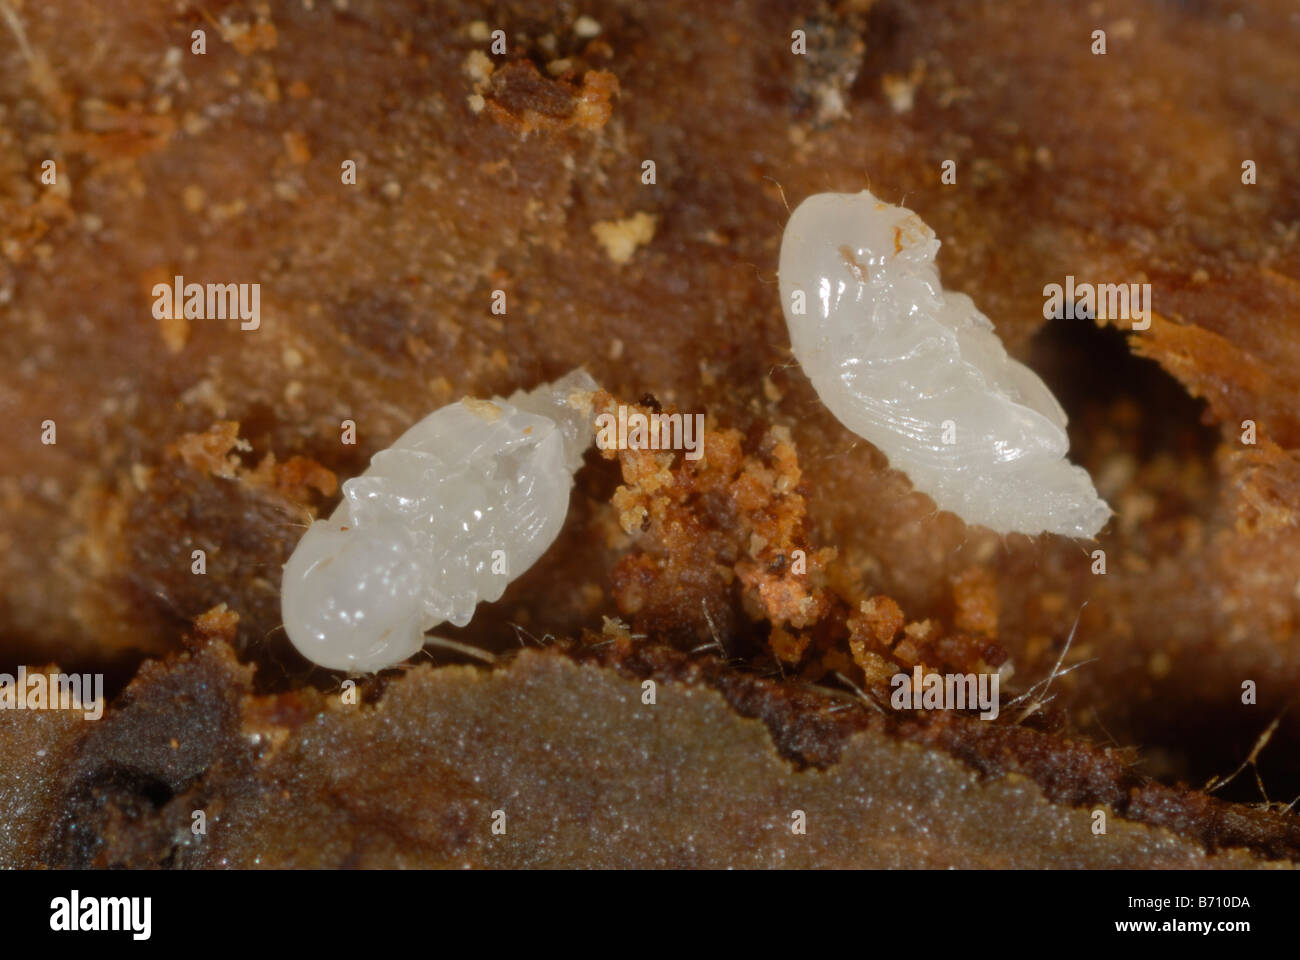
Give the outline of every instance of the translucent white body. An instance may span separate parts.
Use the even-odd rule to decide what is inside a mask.
[[[553,542],[565,521],[574,474],[592,437],[589,393],[599,388],[586,372],[577,369],[556,382],[490,402],[467,399],[440,408],[406,431],[391,447],[376,454],[364,474],[343,483],[343,500],[328,519],[314,521],[283,568],[282,615],[288,638],[303,655],[327,668],[356,672],[375,671],[403,661],[423,648],[425,631],[446,621],[463,627],[479,602],[499,599],[509,581],[529,568]]]
[[[1089,539],[1099,531],[1112,512],[1097,494],[1086,471],[1067,462],[1066,415],[1040,377],[1007,354],[991,323],[965,294],[944,291],[934,261],[941,242],[912,211],[884,203],[865,190],[858,194],[816,194],[794,211],[783,235],[779,271],[781,293],[794,353],[824,403],[843,424],[876,446],[941,508],[999,532],[1054,533]],[[794,308],[796,290],[806,297],[806,312],[800,315]]]

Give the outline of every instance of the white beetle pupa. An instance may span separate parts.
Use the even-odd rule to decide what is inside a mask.
[[[843,424],[876,446],[941,508],[999,532],[1054,533],[1089,539],[1100,530],[1112,512],[1097,494],[1086,471],[1067,462],[1066,415],[1040,377],[1007,354],[990,321],[965,294],[944,291],[934,260],[940,245],[932,230],[909,210],[881,202],[867,190],[857,194],[817,194],[804,201],[793,213],[783,235],[779,266],[780,290],[794,353],[824,403]]]
[[[490,402],[468,398],[438,409],[405,432],[392,446],[375,454],[367,471],[343,484],[344,499],[328,519],[314,521],[285,565],[282,586],[282,618],[291,643],[307,658],[329,669],[372,672],[399,663],[423,648],[425,631],[443,622],[466,625],[478,602],[499,600],[509,580],[527,570],[556,539],[566,516],[574,475],[592,438],[590,393],[599,388],[586,372],[578,369],[553,383]]]

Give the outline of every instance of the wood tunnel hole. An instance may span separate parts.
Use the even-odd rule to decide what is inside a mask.
[[[1207,520],[1213,513],[1218,495],[1213,457],[1221,435],[1209,423],[1204,402],[1189,395],[1185,388],[1153,361],[1132,354],[1127,337],[1140,335],[1098,326],[1091,319],[1055,319],[1048,322],[1022,357],[1042,376],[1070,417],[1071,459],[1087,468],[1094,479],[1104,478],[1115,457],[1130,457],[1133,480],[1129,489],[1144,490],[1159,502],[1157,514],[1143,524],[1172,530],[1188,516]],[[1142,747],[1142,770],[1164,782],[1181,781],[1198,788],[1215,776],[1225,777],[1239,766],[1277,711],[1267,706],[1256,712],[1231,709],[1227,703],[1205,703],[1190,692],[1187,697],[1166,693],[1154,700],[1132,705],[1126,731],[1114,731],[1121,741]],[[1282,723],[1258,761],[1269,799],[1290,801],[1300,793],[1300,723]],[[1234,782],[1214,792],[1219,799],[1252,803],[1262,801],[1253,770],[1246,768]],[[1136,547],[1148,551],[1152,561],[1165,542],[1157,530],[1143,530]],[[1124,503],[1111,502],[1120,511]]]

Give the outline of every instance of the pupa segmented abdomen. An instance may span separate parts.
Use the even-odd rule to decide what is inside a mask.
[[[374,671],[403,661],[421,649],[426,631],[443,622],[466,625],[479,602],[499,599],[509,581],[530,567],[558,536],[567,512],[573,476],[591,439],[589,393],[599,388],[585,371],[576,370],[555,382],[501,401],[462,400],[434,411],[373,457],[367,471],[343,484],[344,499],[330,517],[313,523],[283,568],[282,615],[289,639],[304,656],[325,667],[356,672]]]
[[[940,245],[933,232],[911,211],[884,203],[865,190],[858,194],[817,194],[804,201],[793,213],[783,235],[779,272],[781,293],[794,353],[825,404],[842,423],[875,445],[941,508],[999,532],[1056,533],[1078,537],[1093,537],[1110,517],[1110,508],[1098,497],[1086,471],[1067,462],[1066,415],[1042,380],[1029,368],[1008,356],[991,323],[965,294],[944,292],[934,260]],[[799,293],[807,307],[798,313]]]

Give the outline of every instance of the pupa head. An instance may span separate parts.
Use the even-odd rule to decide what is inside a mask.
[[[886,204],[866,190],[856,194],[832,193],[812,195],[796,208],[786,227],[779,268],[783,295],[788,295],[787,285],[794,276],[815,276],[829,281],[833,292],[837,285],[849,290],[859,284],[874,285],[881,283],[888,270],[896,275],[900,268],[938,276],[932,265],[940,245],[933,231],[914,213],[902,207]]]
[[[359,673],[378,671],[408,658],[423,648],[425,630],[433,625],[422,603],[425,574],[419,553],[421,546],[407,531],[393,524],[380,528],[358,528],[351,523],[345,507],[329,519],[314,521],[285,566],[282,585],[282,614],[295,647],[312,661],[330,669]]]

